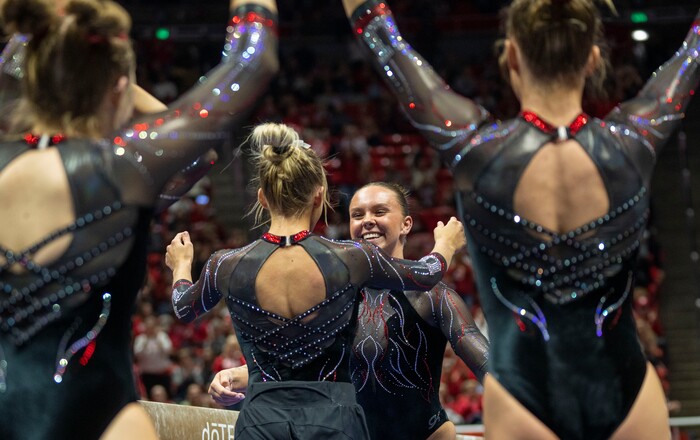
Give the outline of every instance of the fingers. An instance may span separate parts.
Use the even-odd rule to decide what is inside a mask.
[[[181,239],[181,241],[184,245],[191,244],[191,240],[190,237],[189,232],[185,231],[179,234]]]
[[[171,244],[186,244],[191,243],[190,237],[188,231],[182,231],[184,232],[177,233],[171,242]]]
[[[226,390],[221,394],[217,395],[210,393],[213,400],[218,404],[224,406],[230,406],[240,402],[245,399],[245,394],[233,392]]]
[[[190,235],[188,231],[182,231],[184,232],[177,233],[171,241],[171,244],[165,249],[168,250],[172,247],[171,246],[175,247],[177,246],[188,245],[192,243],[190,237]]]
[[[229,374],[221,374],[225,372],[218,372],[211,383],[208,391],[214,401],[223,406],[230,406],[239,402],[245,398],[245,395],[241,393],[232,391],[229,388],[231,381]]]

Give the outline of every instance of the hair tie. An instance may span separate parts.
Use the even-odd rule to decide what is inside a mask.
[[[310,148],[310,144],[309,144],[304,141],[300,139],[293,141],[290,145],[291,147],[295,147],[299,148],[308,149]]]
[[[97,34],[88,34],[86,38],[87,42],[91,44],[100,44],[105,42],[106,40],[104,36]]]
[[[115,38],[121,40],[128,40],[128,37],[126,33],[122,32],[112,37],[106,37],[103,35],[95,33],[88,34],[86,38],[87,42],[91,44],[101,44],[107,42],[111,38]]]

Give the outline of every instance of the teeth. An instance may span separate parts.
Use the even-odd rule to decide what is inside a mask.
[[[362,236],[364,237],[362,238],[366,239],[370,239],[379,238],[380,236],[380,234],[376,233],[369,233]]]

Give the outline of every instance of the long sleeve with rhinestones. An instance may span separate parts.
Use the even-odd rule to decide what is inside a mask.
[[[677,127],[684,116],[684,112],[700,81],[700,13],[698,13],[684,42],[670,60],[656,70],[636,97],[615,108],[606,118],[611,131],[632,134],[626,138],[628,143],[638,139],[643,142],[653,157]]]
[[[122,191],[126,199],[142,204],[151,203],[157,196],[170,176],[185,167],[208,150],[229,137],[231,125],[239,120],[254,103],[278,69],[277,50],[276,21],[274,14],[253,4],[246,4],[233,11],[233,16],[227,28],[227,35],[221,62],[201,79],[197,85],[174,102],[163,113],[143,116],[110,139],[114,156],[120,156],[125,165],[115,166],[115,174],[123,184]]]
[[[210,171],[215,162],[214,157],[209,154],[205,154],[197,158],[185,168],[181,170],[170,179],[159,195],[154,209],[156,213],[162,213],[189,191],[202,178]]]
[[[358,242],[345,242],[354,244],[340,255],[351,269],[350,274],[352,283],[359,286],[379,289],[404,290],[423,290],[432,288],[441,280],[447,265],[443,257],[438,254],[430,254],[417,261],[392,258],[374,244],[362,240]]]
[[[0,134],[5,133],[10,129],[11,118],[14,113],[13,109],[17,102],[20,95],[21,88],[20,83],[23,73],[23,63],[27,45],[29,38],[27,35],[16,33],[11,38],[5,46],[0,56]]]
[[[432,326],[440,328],[446,338],[450,343],[456,353],[474,373],[479,381],[483,382],[484,375],[488,372],[488,357],[489,343],[485,336],[479,330],[469,310],[459,294],[442,283],[427,292],[406,292],[406,296],[420,316]]]
[[[351,18],[353,31],[363,47],[367,50],[374,65],[399,101],[400,107],[410,121],[439,152],[446,163],[452,164],[456,157],[469,141],[478,127],[490,118],[489,113],[473,101],[455,93],[433,69],[420,54],[415,51],[400,33],[390,9],[384,1],[369,0],[356,9]]]
[[[184,280],[175,280],[171,299],[175,314],[181,321],[190,322],[211,309],[220,301],[225,290],[225,283],[234,269],[238,260],[233,258],[243,249],[221,250],[211,255],[204,267],[196,283],[188,282]]]
[[[358,242],[350,241],[333,241],[318,237],[323,242],[339,257],[350,270],[350,284],[359,287],[384,288],[398,290],[423,290],[432,288],[440,281],[446,269],[446,263],[440,254],[430,254],[418,261],[395,259],[390,257],[376,246],[365,241]],[[222,250],[213,254],[206,263],[196,283],[176,282],[173,290],[172,303],[176,316],[183,321],[192,321],[215,306],[223,296],[228,295],[236,287],[229,285],[229,279],[247,250],[256,247],[257,241],[246,247],[232,250]]]

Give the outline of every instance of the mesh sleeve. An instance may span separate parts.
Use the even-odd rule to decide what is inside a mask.
[[[26,47],[29,41],[29,36],[16,33],[11,38],[5,46],[0,56],[0,134],[5,134],[10,130],[12,121],[11,118],[20,97],[21,87],[21,81],[24,74],[24,70],[23,66],[26,53]]]
[[[479,330],[467,306],[458,294],[441,282],[440,284],[428,292],[407,292],[406,296],[410,299],[415,309],[422,318],[431,325],[441,329],[444,335],[450,343],[456,353],[472,371],[481,383],[488,370],[488,357],[489,343],[485,336]]]
[[[700,48],[700,12],[694,22],[685,40],[673,57],[656,70],[636,97],[619,105],[606,117],[606,121],[611,124],[611,130],[623,130],[627,136],[642,142],[654,157],[677,127],[691,98],[694,94],[700,79],[700,71],[697,66]]]
[[[172,304],[176,317],[183,321],[190,322],[208,311],[218,304],[227,289],[227,283],[238,259],[237,257],[244,248],[232,250],[221,250],[211,255],[204,267],[197,281],[193,283],[188,280],[178,280],[173,283]]]
[[[350,20],[354,32],[377,70],[398,100],[401,109],[412,125],[417,128],[440,154],[444,162],[452,166],[460,159],[459,155],[479,127],[491,117],[485,109],[474,102],[454,92],[433,69],[426,60],[407,43],[401,34],[386,2],[377,0],[369,0],[356,9]]]
[[[432,253],[417,261],[392,258],[378,247],[364,240],[358,242],[350,241],[343,243],[348,243],[346,258],[353,283],[362,287],[367,287],[376,289],[407,290],[426,290],[435,286],[442,278],[447,268],[446,260],[440,254]]]
[[[201,79],[198,84],[173,103],[162,113],[143,116],[109,140],[113,154],[119,157],[120,166],[115,166],[116,179],[121,182],[124,199],[135,203],[146,204],[153,202],[171,176],[188,165],[208,150],[217,146],[229,136],[231,125],[239,121],[260,95],[278,68],[277,52],[276,18],[270,11],[253,4],[246,4],[234,10],[229,24],[221,62]]]

